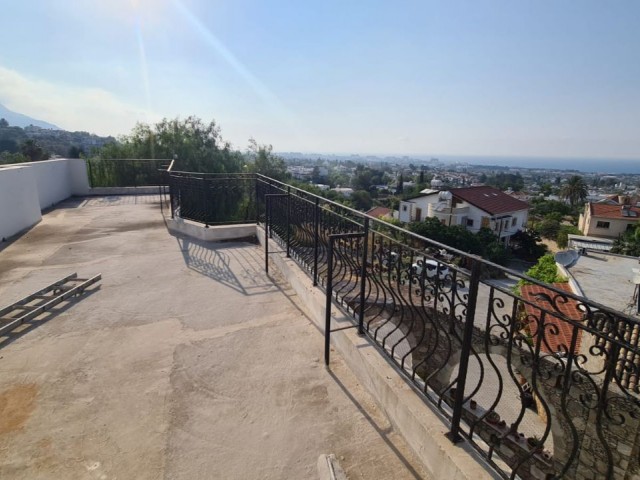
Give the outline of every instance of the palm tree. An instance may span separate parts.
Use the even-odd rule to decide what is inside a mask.
[[[573,175],[562,188],[559,195],[564,199],[568,200],[571,206],[574,207],[585,201],[588,192],[587,187],[582,177],[578,175]]]

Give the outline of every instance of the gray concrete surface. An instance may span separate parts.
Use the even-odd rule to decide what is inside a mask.
[[[331,372],[321,365],[323,338],[304,310],[295,293],[277,276],[264,276],[262,251],[256,245],[235,243],[207,244],[169,236],[154,198],[110,197],[66,202],[44,216],[42,222],[0,251],[0,304],[8,304],[76,270],[81,275],[103,274],[102,284],[97,290],[45,317],[20,335],[0,339],[0,479],[317,479],[317,456],[334,452],[350,479],[403,479],[426,478],[425,470],[338,354],[333,354]]]
[[[585,297],[616,310],[624,312],[630,315],[637,315],[637,305],[634,300],[635,286],[633,282],[634,274],[633,268],[640,269],[640,259],[590,251],[587,255],[581,255],[576,262],[568,270],[584,293]]]

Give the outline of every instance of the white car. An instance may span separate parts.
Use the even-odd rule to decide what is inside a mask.
[[[443,263],[439,263],[434,260],[418,260],[412,264],[412,273],[418,276],[422,275],[422,270],[423,266],[426,266],[426,277],[430,279],[435,278],[437,272],[439,280],[444,280],[449,273],[448,267]]]

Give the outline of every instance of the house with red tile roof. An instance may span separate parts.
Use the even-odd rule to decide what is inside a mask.
[[[400,202],[399,213],[399,219],[404,222],[421,221],[429,217],[436,217],[446,226],[461,225],[474,233],[484,227],[490,229],[507,244],[512,235],[526,227],[528,218],[529,204],[490,186],[474,186],[440,191],[427,189],[422,191],[419,195]]]
[[[635,205],[614,203],[588,203],[585,207],[585,211],[580,216],[578,227],[581,231],[583,235],[587,236],[616,239],[627,231],[634,229],[640,220],[640,207]]]
[[[364,213],[367,215],[377,219],[380,218],[392,218],[393,214],[393,210],[390,209],[385,207],[379,206],[371,209]]]

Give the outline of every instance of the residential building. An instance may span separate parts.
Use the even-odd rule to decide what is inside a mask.
[[[628,231],[634,229],[640,219],[640,207],[631,205],[603,203],[588,203],[585,207],[584,213],[580,215],[578,227],[585,236],[609,238],[616,238]]]
[[[444,224],[449,226],[461,225],[473,232],[477,232],[482,228],[489,228],[508,245],[511,235],[526,227],[528,216],[529,204],[504,193],[498,189],[488,186],[458,188],[442,191],[430,189],[425,189],[417,196],[400,202],[399,219],[404,222],[421,221],[428,217],[438,218]]]

